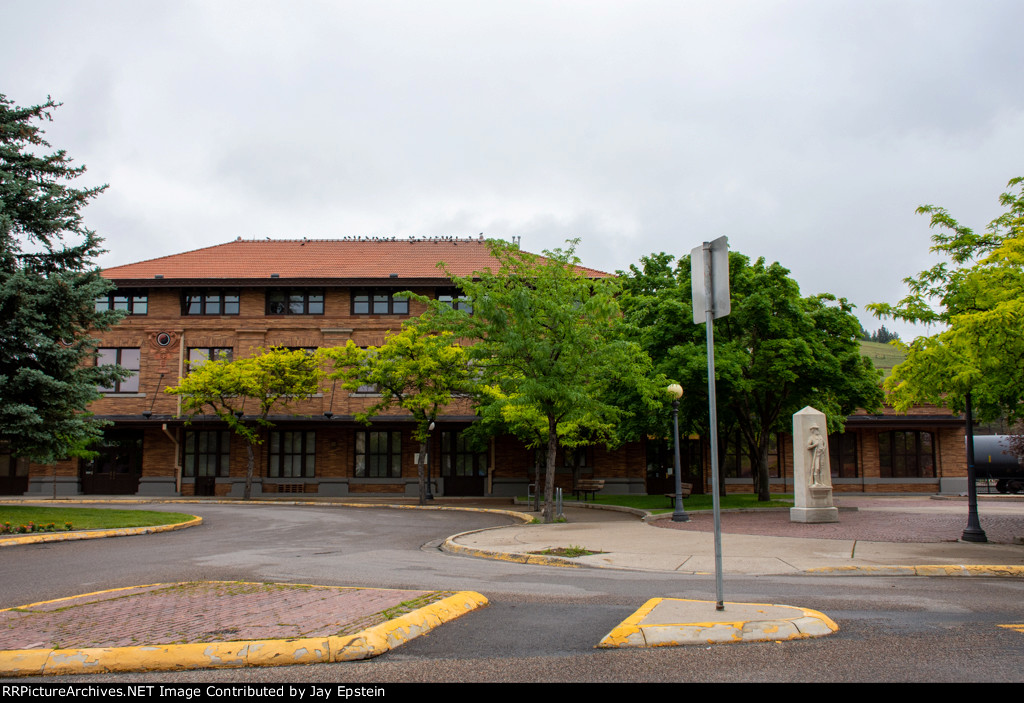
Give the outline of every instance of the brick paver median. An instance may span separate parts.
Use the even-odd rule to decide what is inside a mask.
[[[450,592],[331,587],[301,585],[230,582],[193,582],[174,584],[158,584],[91,594],[0,611],[0,649],[115,647],[144,645],[328,636],[351,633],[448,596]]]

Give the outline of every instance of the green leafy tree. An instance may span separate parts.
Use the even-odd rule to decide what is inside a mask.
[[[974,412],[982,422],[1004,417],[1011,422],[1024,418],[1024,281],[1024,178],[1013,178],[999,200],[1007,210],[989,224],[985,232],[978,233],[954,220],[944,208],[928,205],[918,208],[918,213],[930,215],[931,227],[936,230],[931,251],[944,259],[931,268],[905,280],[910,293],[896,304],[876,303],[868,306],[878,317],[938,326],[935,334],[919,336],[908,345],[900,345],[907,353],[905,361],[895,367],[884,385],[896,410],[903,411],[918,403],[945,404],[955,412],[964,410],[966,395],[970,391]]]
[[[85,172],[85,166],[74,166],[64,151],[45,153],[49,146],[38,123],[51,118],[50,112],[60,105],[49,99],[44,104],[22,109],[0,94],[0,444],[13,453],[46,463],[78,453],[101,435],[104,424],[86,413],[87,405],[102,396],[96,389],[127,377],[126,370],[110,366],[97,367],[94,363],[96,343],[90,331],[107,329],[120,319],[120,313],[96,310],[95,300],[112,288],[91,262],[102,251],[100,238],[83,224],[81,210],[106,187],[74,188],[70,182]]]
[[[787,430],[790,415],[810,404],[827,414],[830,431],[841,431],[846,416],[857,408],[876,409],[881,402],[880,375],[860,352],[857,341],[862,329],[847,301],[830,295],[802,297],[797,284],[782,265],[760,259],[752,263],[743,254],[729,253],[731,314],[715,321],[716,388],[720,426],[737,428],[753,468],[754,486],[760,500],[770,500],[768,454],[772,434]],[[708,427],[707,361],[704,325],[693,324],[689,257],[682,257],[673,269],[673,257],[663,253],[644,258],[625,275],[623,307],[643,346],[655,361],[656,369],[683,385],[685,392],[680,408],[681,424],[695,430]]]
[[[470,301],[473,312],[445,311],[460,335],[475,342],[470,350],[483,382],[493,393],[478,399],[482,413],[500,417],[511,431],[529,446],[543,445],[546,451],[543,518],[546,523],[554,519],[554,492],[557,450],[570,434],[573,442],[613,439],[612,432],[635,412],[633,407],[615,402],[629,395],[639,405],[650,406],[667,402],[667,396],[650,374],[652,362],[637,344],[626,338],[616,297],[620,290],[614,279],[588,277],[575,254],[576,240],[566,249],[545,250],[543,257],[528,253],[507,242],[493,240],[488,242],[498,270],[485,270],[465,279],[448,273]]]
[[[421,444],[417,463],[420,505],[426,505],[425,459],[427,455],[431,426],[457,394],[470,394],[475,388],[474,372],[470,365],[467,351],[451,332],[437,332],[432,329],[429,315],[406,324],[400,332],[389,334],[382,346],[363,349],[350,340],[345,346],[322,349],[320,353],[332,362],[334,369],[328,377],[341,380],[344,388],[354,391],[365,385],[374,385],[380,397],[372,406],[356,415],[357,420],[369,424],[373,418],[388,410],[400,408],[410,413],[414,420],[413,437]]]
[[[899,337],[898,334],[889,330],[883,325],[878,330],[870,335],[869,340],[870,341],[881,343],[888,343],[894,341],[899,341]]]
[[[209,360],[189,370],[189,374],[176,386],[165,389],[166,393],[181,396],[182,410],[189,420],[209,409],[247,444],[247,468],[244,497],[250,499],[255,465],[255,446],[262,443],[265,431],[275,426],[268,418],[273,410],[282,411],[321,392],[323,372],[316,357],[300,349],[271,348],[252,357],[230,361],[225,359]],[[247,401],[255,411],[246,414]]]

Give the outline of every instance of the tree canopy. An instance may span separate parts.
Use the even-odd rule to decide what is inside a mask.
[[[910,292],[896,304],[878,303],[867,306],[876,316],[939,326],[938,332],[919,336],[903,347],[907,352],[906,360],[895,367],[884,385],[896,410],[905,411],[913,405],[925,402],[948,405],[955,413],[964,410],[966,394],[970,392],[975,415],[983,421],[1005,416],[1010,422],[1024,418],[1024,266],[1024,177],[1011,179],[999,202],[1007,209],[980,234],[958,222],[943,208],[927,204],[918,208],[918,213],[929,215],[933,233],[931,251],[943,259],[930,268],[904,280]]]
[[[430,316],[409,321],[400,332],[388,334],[382,346],[363,349],[350,340],[344,347],[320,349],[321,356],[333,362],[333,370],[328,377],[341,380],[343,387],[353,392],[372,384],[380,396],[370,407],[356,415],[356,419],[369,424],[374,417],[392,408],[402,408],[412,414],[415,424],[413,435],[420,443],[418,467],[420,505],[426,504],[426,483],[424,466],[431,425],[456,394],[472,392],[475,387],[474,372],[470,365],[467,351],[451,332],[434,332]]]
[[[613,278],[589,276],[579,265],[573,240],[566,249],[545,250],[543,257],[527,253],[512,244],[495,240],[488,243],[498,267],[464,278],[451,276],[469,300],[473,311],[436,309],[447,314],[458,334],[474,342],[469,351],[487,392],[478,398],[481,414],[490,418],[492,427],[504,426],[529,446],[546,448],[543,520],[552,521],[557,450],[567,438],[572,446],[600,442],[612,444],[622,440],[622,424],[640,408],[668,403],[662,380],[652,376],[650,359],[637,344],[626,337],[617,300],[619,286]]]
[[[768,450],[772,434],[787,430],[790,416],[808,404],[827,414],[830,430],[841,431],[846,416],[859,407],[875,409],[881,402],[880,375],[860,352],[857,340],[862,329],[847,301],[830,295],[801,296],[798,285],[780,263],[767,264],[763,258],[753,262],[741,254],[729,252],[731,313],[715,322],[715,365],[720,428],[737,429],[743,439],[760,501],[769,499]],[[657,371],[680,383],[686,392],[680,406],[681,425],[705,435],[708,421],[707,360],[704,325],[692,324],[690,268],[689,256],[683,256],[673,268],[673,256],[662,253],[642,258],[641,264],[622,274],[625,291],[622,305],[644,349],[651,355]]]
[[[108,386],[128,375],[122,368],[92,364],[96,343],[89,331],[107,329],[121,317],[119,312],[97,310],[96,300],[112,288],[91,262],[102,251],[100,238],[84,225],[81,210],[107,187],[75,188],[70,183],[85,172],[85,166],[75,166],[63,150],[43,154],[50,147],[38,123],[51,119],[51,111],[60,105],[49,98],[44,104],[22,108],[0,94],[0,446],[13,453],[46,463],[78,452],[100,436],[103,424],[85,412],[88,404],[102,396],[96,388]]]
[[[247,358],[232,360],[225,359],[209,360],[190,369],[188,375],[175,386],[165,389],[166,393],[180,396],[184,414],[190,419],[209,410],[228,425],[230,429],[247,443],[248,461],[244,497],[250,499],[255,464],[254,447],[262,442],[264,430],[275,426],[269,418],[272,411],[285,409],[320,392],[323,373],[316,357],[302,349],[292,350],[276,347]]]

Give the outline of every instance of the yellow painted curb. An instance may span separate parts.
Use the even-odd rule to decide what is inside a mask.
[[[203,518],[194,515],[192,520],[175,524],[92,530],[86,531],[82,530],[66,532],[45,532],[0,539],[0,547],[42,543],[92,539],[150,534],[190,528],[202,524]]]
[[[274,666],[361,660],[379,655],[438,626],[489,603],[484,596],[473,591],[462,591],[355,635],[275,640],[263,640],[105,648],[9,650],[0,652],[0,676],[16,676],[151,671],[167,671],[206,668],[229,668],[253,666]],[[102,593],[126,589],[95,592]]]
[[[636,646],[630,644],[640,633],[640,624],[653,608],[661,602],[664,598],[652,598],[626,619],[608,633],[597,646],[601,648],[614,648],[626,646]]]
[[[670,623],[646,623],[653,610],[662,602],[699,603],[711,605],[714,601],[700,601],[688,599],[653,598],[616,627],[598,644],[596,648],[646,647],[719,644],[743,642],[783,641],[825,636],[840,630],[838,625],[822,612],[806,608],[771,604],[735,603],[730,605],[752,608],[782,608],[794,612],[792,616],[778,616],[761,619],[728,619]]]
[[[1014,565],[918,565],[914,566],[850,566],[818,567],[805,569],[803,573],[863,576],[918,576],[1001,577],[1020,578],[1024,577],[1024,566]]]

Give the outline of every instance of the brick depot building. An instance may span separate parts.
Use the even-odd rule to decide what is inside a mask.
[[[314,348],[353,342],[362,347],[380,345],[388,333],[424,307],[400,294],[406,291],[457,303],[459,293],[436,265],[443,261],[455,275],[466,276],[495,264],[483,239],[404,239],[351,238],[340,240],[242,240],[104,270],[118,289],[96,304],[129,312],[117,327],[100,335],[99,363],[116,363],[136,373],[110,389],[89,409],[110,422],[95,459],[62,461],[48,467],[0,456],[0,493],[38,495],[118,494],[148,496],[202,495],[241,496],[246,470],[246,446],[212,415],[183,422],[177,397],[163,392],[186,373],[187,366],[215,356],[245,357],[264,347]],[[257,449],[254,494],[371,495],[415,495],[417,451],[410,419],[400,414],[380,416],[369,426],[355,421],[354,414],[372,403],[372,387],[355,393],[329,386],[321,394],[271,419],[275,426]],[[964,421],[937,407],[906,415],[853,415],[844,434],[829,437],[835,491],[929,493],[965,489]],[[450,496],[505,496],[526,494],[536,455],[511,437],[496,437],[485,452],[468,449],[460,434],[475,419],[471,406],[456,402],[437,422],[429,454],[435,495]],[[582,477],[606,480],[605,493],[661,493],[671,491],[671,443],[651,438],[610,451],[600,446],[579,451]],[[684,476],[698,492],[711,489],[707,441],[692,436],[683,443]],[[780,434],[771,451],[772,490],[782,492],[792,487],[792,440]],[[751,491],[749,463],[728,437],[729,452],[722,468],[731,491]],[[559,457],[558,485],[571,491],[573,457]],[[609,274],[584,268],[596,278]]]

